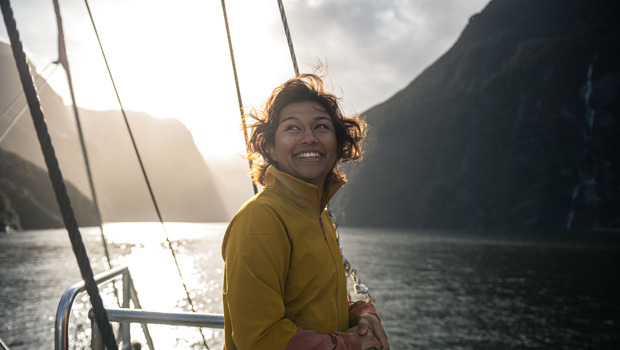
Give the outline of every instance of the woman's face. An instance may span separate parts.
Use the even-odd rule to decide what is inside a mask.
[[[280,170],[307,182],[315,184],[321,191],[327,176],[333,168],[337,160],[337,141],[333,123],[331,117],[319,103],[307,101],[292,103],[284,107],[279,116],[279,123],[275,135],[275,146],[271,153],[273,160],[277,162]]]

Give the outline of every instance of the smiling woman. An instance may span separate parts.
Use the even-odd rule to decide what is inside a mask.
[[[286,82],[274,90],[261,113],[253,116],[256,120],[249,144],[254,179],[265,187],[242,206],[229,225],[222,243],[222,253],[225,263],[223,295],[226,349],[368,349],[389,350],[387,338],[373,305],[365,301],[352,302],[347,295],[345,268],[334,226],[327,209],[328,202],[345,182],[345,176],[338,168],[339,162],[361,160],[361,143],[366,135],[366,123],[357,116],[345,117],[341,111],[338,98],[324,90],[321,78],[312,74],[302,74]]]

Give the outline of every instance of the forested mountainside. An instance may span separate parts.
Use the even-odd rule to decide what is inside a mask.
[[[361,163],[348,166],[349,183],[337,197],[333,206],[346,225],[434,228],[583,230],[620,228],[620,123],[620,51],[617,47],[620,40],[619,2],[598,0],[593,1],[563,0],[492,0],[482,12],[473,16],[453,47],[396,95],[365,112],[370,129],[365,158]]]
[[[0,150],[0,226],[9,225],[15,227],[29,229],[39,229],[64,227],[61,214],[52,189],[50,180],[46,171],[37,166],[10,152]],[[95,210],[91,200],[78,191],[76,187],[69,183],[67,189],[78,223],[83,226],[91,226],[98,225]]]

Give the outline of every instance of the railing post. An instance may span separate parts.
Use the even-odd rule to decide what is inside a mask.
[[[130,291],[131,285],[129,272],[127,269],[122,275],[123,290],[122,293],[122,308],[128,309],[130,306]],[[130,323],[124,322],[125,323],[120,323],[119,332],[123,344],[131,344],[130,331]]]
[[[3,342],[1,338],[0,339],[0,349],[5,350],[9,350],[8,346]]]
[[[122,275],[123,291],[123,303],[122,308],[129,308],[130,306],[130,286],[131,284],[130,279],[130,275],[128,270],[126,270]]]
[[[128,272],[128,279],[129,283],[128,286],[129,288],[131,301],[133,301],[135,309],[142,309],[134,284],[129,271]],[[154,350],[153,340],[152,339],[148,327],[147,323],[141,323],[141,327],[147,342],[149,349]]]
[[[93,310],[91,309],[88,314],[89,320],[90,318],[91,328],[91,349],[94,350],[105,350],[101,333],[98,328],[95,318]]]

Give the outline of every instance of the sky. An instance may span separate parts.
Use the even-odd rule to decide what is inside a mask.
[[[123,105],[127,110],[141,110],[159,118],[177,117],[191,130],[200,149],[206,155],[242,153],[244,148],[238,106],[220,1],[179,0],[174,2],[158,0],[90,0],[89,4]],[[312,72],[319,62],[327,63],[327,84],[343,98],[343,106],[347,113],[360,113],[386,100],[409,83],[454,43],[472,15],[482,10],[489,0],[288,0],[284,4],[299,66],[301,72]],[[226,4],[244,108],[259,108],[274,88],[294,74],[276,0],[235,0]],[[78,106],[95,110],[118,109],[118,104],[98,46],[85,1],[79,0],[59,0]],[[12,0],[17,23],[27,54],[39,70],[57,58],[56,26],[52,0]],[[58,69],[50,79],[50,85],[69,102],[64,74]],[[0,30],[0,41],[9,42],[3,25]]]
[[[191,0],[59,0],[77,104],[81,107],[95,110],[118,109],[119,105],[108,75],[87,10],[89,4],[124,109],[145,112],[157,118],[177,118],[191,130],[196,144],[209,163],[219,167],[230,161],[241,167],[248,165],[240,156],[245,149],[222,9],[221,1]],[[285,0],[284,5],[300,71],[312,73],[321,62],[327,69],[326,82],[333,92],[342,97],[342,106],[347,114],[360,113],[384,101],[406,86],[453,45],[471,17],[483,9],[490,0]],[[276,0],[228,0],[226,7],[244,108],[259,108],[274,88],[295,75]],[[52,0],[13,0],[12,4],[21,37],[29,58],[40,71],[58,56],[56,23]],[[51,86],[70,104],[66,79],[60,68],[47,79]],[[3,24],[0,28],[0,41],[9,42],[6,29]]]

